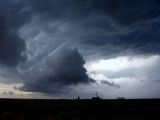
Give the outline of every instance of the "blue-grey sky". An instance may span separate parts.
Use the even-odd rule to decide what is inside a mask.
[[[73,98],[79,95],[83,98],[89,98],[97,93],[105,98],[114,98],[123,96],[127,98],[160,98],[160,77],[159,73],[160,67],[160,3],[158,0],[81,0],[12,0],[0,0],[0,91],[1,97],[19,97],[46,98],[50,97],[57,98]]]

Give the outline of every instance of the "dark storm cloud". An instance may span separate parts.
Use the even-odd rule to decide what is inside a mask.
[[[40,70],[36,79],[28,82],[26,80],[26,84],[22,87],[19,89],[26,91],[42,92],[51,93],[58,93],[63,91],[65,92],[69,92],[68,90],[66,91],[67,88],[66,87],[68,86],[82,84],[87,84],[91,82],[95,82],[91,79],[90,79],[86,73],[87,72],[85,68],[83,66],[85,63],[82,56],[79,54],[78,50],[74,49],[70,49],[62,48],[60,51],[59,49],[57,54],[56,52],[57,55],[53,55],[55,56],[51,59],[51,61],[48,59],[43,61],[43,62],[47,62],[48,65],[44,64],[46,66],[41,65],[41,72]],[[35,77],[36,75],[34,72],[33,76]],[[33,71],[31,71],[30,75],[30,77]],[[38,71],[36,67],[36,72]],[[42,77],[41,75],[42,73]]]
[[[95,14],[107,16],[108,15],[121,24],[129,25],[137,22],[138,21],[142,20],[154,13],[158,8],[160,3],[156,0],[151,1],[149,0],[137,0],[133,1],[123,0],[79,0],[71,0],[67,1],[63,0],[38,0],[40,1],[35,0],[31,0],[30,2],[34,9],[36,13],[42,14],[47,16],[47,14],[49,18],[53,17],[58,19],[59,17],[64,18],[76,19],[77,21],[80,17],[80,19],[86,19],[83,17],[88,17],[88,15]]]
[[[107,54],[110,55],[119,53],[122,54],[124,50],[129,51],[140,53],[150,53],[155,54],[159,53],[159,16],[160,12],[159,5],[160,7],[160,2],[156,0],[135,0],[133,1],[121,0],[71,0],[67,1],[63,0],[30,0],[26,2],[21,0],[17,0],[13,2],[7,1],[1,4],[0,15],[1,30],[0,33],[1,38],[0,51],[0,62],[9,65],[15,65],[25,58],[21,54],[25,49],[25,42],[18,36],[18,32],[19,28],[27,22],[29,22],[30,18],[37,15],[40,16],[41,21],[50,23],[59,20],[70,24],[78,30],[77,32],[84,32],[87,34],[82,35],[80,39],[77,38],[80,44],[78,47],[85,51],[86,46],[90,46],[91,50],[87,52],[90,53],[94,52],[101,55]],[[88,54],[87,53],[82,54]]]
[[[24,11],[25,7],[24,7],[20,4],[15,3],[7,0],[0,3],[0,63],[3,64],[10,66],[14,66],[18,64],[19,62],[24,60],[25,59],[22,53],[25,49],[25,45],[24,41],[20,38],[18,34],[18,30],[29,18],[27,14],[27,11]]]
[[[160,11],[159,7],[160,5],[158,1],[128,1],[122,0],[124,1],[115,2],[117,6],[111,5],[115,10],[112,11],[112,9],[108,15],[116,26],[114,29],[118,29],[119,31],[120,32],[113,31],[112,33],[114,34],[94,34],[84,37],[85,40],[82,42],[82,46],[91,46],[91,50],[90,52],[91,54],[97,51],[102,55],[99,56],[116,56],[128,54],[132,53],[133,54],[159,54],[160,47],[159,44],[160,43],[159,38],[160,40],[159,32]],[[103,30],[107,29],[106,28],[104,23],[104,27],[101,27],[102,31]],[[108,13],[107,12],[103,12],[100,14],[104,15]]]
[[[41,17],[42,22],[46,22],[50,23],[58,20],[59,21],[66,22],[70,25],[70,29],[74,28],[76,32],[74,37],[79,42],[78,46],[83,53],[83,55],[89,55],[93,53],[97,54],[100,56],[106,55],[111,56],[115,55],[115,56],[127,53],[146,54],[159,54],[159,36],[160,2],[157,0],[135,0],[133,1],[123,0],[71,0],[67,1],[63,0],[39,0],[37,3],[37,0],[30,0],[29,2],[32,7],[34,15],[37,15]],[[80,35],[80,38],[77,36]],[[54,30],[50,30],[51,32]],[[90,48],[90,50],[86,49]]]
[[[41,49],[36,52],[45,54],[36,55],[34,56],[39,56],[26,64],[24,68],[32,71],[35,76],[29,80],[26,80],[25,84],[20,90],[43,92],[50,93],[61,91],[58,87],[64,87],[72,85],[76,85],[79,83],[88,83],[89,79],[83,66],[84,63],[78,52],[73,50],[67,50],[63,52],[57,53],[61,56],[57,57],[56,58],[54,54],[51,62],[39,64],[34,68],[33,66],[40,61],[44,61],[43,58],[49,59],[47,55],[54,50],[54,47],[58,46],[65,42],[69,42],[67,47],[77,47],[85,58],[90,57],[98,57],[119,56],[127,54],[159,54],[159,21],[160,17],[159,16],[160,8],[159,10],[160,3],[156,0],[136,0],[132,1],[124,0],[68,0],[70,1],[62,0],[29,0],[28,3],[31,9],[33,18],[35,17],[37,21],[32,20],[34,24],[29,27],[33,28],[28,30],[35,29],[38,25],[38,29],[34,35],[34,30],[31,35],[35,36],[43,30],[47,35],[53,35],[53,41],[54,45],[50,42],[45,50],[46,52],[42,51]],[[112,86],[116,86],[115,84],[105,81],[104,83]],[[47,65],[46,67],[40,67],[42,64]],[[55,25],[52,29],[51,24]],[[39,44],[37,48],[43,45]],[[32,46],[28,46],[29,50]],[[40,69],[42,70],[40,73]]]
[[[10,66],[14,66],[22,61],[27,60],[18,66],[19,74],[24,80],[24,86],[18,89],[26,91],[30,91],[50,93],[56,93],[66,91],[68,90],[70,86],[74,86],[82,83],[86,84],[92,82],[86,73],[87,72],[83,66],[85,62],[83,56],[87,61],[87,58],[111,57],[121,56],[127,54],[159,54],[160,50],[160,38],[159,34],[160,22],[160,2],[157,0],[136,0],[132,1],[124,0],[53,0],[29,0],[26,2],[23,0],[16,0],[12,2],[8,0],[5,2],[1,2],[0,9],[0,63]],[[68,43],[68,46],[66,46],[57,52],[56,48],[64,43]],[[101,83],[104,83],[115,87],[115,84],[105,81]],[[77,50],[69,48],[79,48],[80,54]],[[23,35],[19,33],[22,30]],[[26,60],[25,55],[29,57]],[[52,54],[54,52],[57,54]]]

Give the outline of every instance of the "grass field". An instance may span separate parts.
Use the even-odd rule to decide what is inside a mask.
[[[160,118],[160,101],[159,99],[143,100],[59,100],[29,99],[0,99],[0,120],[67,120],[119,120],[143,120],[147,119],[152,120]]]

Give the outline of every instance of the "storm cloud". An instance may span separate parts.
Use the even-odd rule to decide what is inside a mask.
[[[85,85],[89,85],[96,82],[96,80],[90,78],[85,64],[91,62],[98,60],[105,59],[105,60],[112,59],[123,56],[127,56],[131,57],[136,56],[154,56],[160,54],[160,12],[160,2],[157,0],[136,0],[132,1],[124,0],[52,0],[30,0],[26,1],[22,0],[11,1],[7,0],[5,2],[0,1],[0,62],[1,66],[13,67],[12,68],[21,81],[23,85],[22,87],[14,87],[19,90],[26,91],[39,92],[53,94],[69,91],[73,88],[81,84]],[[102,79],[101,84],[112,86],[116,88],[120,88],[116,81],[113,82],[106,79]],[[125,76],[130,76],[133,72],[132,68],[130,71],[120,71],[110,74],[121,77],[122,73]]]
[[[89,78],[86,72],[88,71],[82,66],[86,63],[85,62],[80,54],[77,49],[70,49],[62,47],[63,48],[59,47],[59,48],[52,53],[51,53],[38,64],[34,66],[29,70],[31,71],[25,71],[28,72],[23,74],[29,76],[30,76],[30,80],[28,80],[27,81],[28,77],[24,76],[26,78],[23,78],[27,80],[25,82],[26,84],[22,87],[18,89],[20,89],[26,91],[41,92],[52,93],[66,92],[66,87],[72,86],[73,85],[75,86],[79,84],[88,84],[93,82],[95,81],[90,78]]]
[[[28,16],[28,12],[24,10],[26,8],[24,7],[23,7],[21,3],[11,2],[7,0],[2,2],[1,1],[0,8],[0,63],[9,66],[14,66],[21,62],[25,60],[25,55],[23,54],[25,50],[25,43],[23,39],[19,37],[18,33],[18,29],[28,21],[29,21],[30,17]]]
[[[112,0],[107,1],[103,0],[80,0],[82,1],[77,0],[63,1],[65,0],[56,1],[46,0],[48,1],[40,0],[38,3],[36,0],[28,1],[32,7],[33,12],[33,16],[37,16],[38,20],[36,19],[41,25],[40,30],[44,30],[46,32],[50,35],[56,33],[67,38],[61,38],[61,41],[69,42],[73,45],[79,48],[81,53],[87,58],[89,57],[93,57],[93,52],[97,55],[94,57],[101,56],[116,56],[124,54],[159,54],[159,17],[160,11],[159,7],[160,3],[156,0],[151,1],[149,0],[137,0],[133,1],[121,0]],[[51,23],[53,25],[58,22],[57,26],[51,27]],[[62,29],[64,31],[58,31]]]

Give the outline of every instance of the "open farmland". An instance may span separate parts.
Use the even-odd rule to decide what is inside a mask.
[[[28,99],[0,99],[0,120],[63,120],[67,119],[72,120],[140,120],[151,119],[149,120],[160,118],[159,112],[160,108],[160,101],[159,99],[147,100],[60,100]]]

